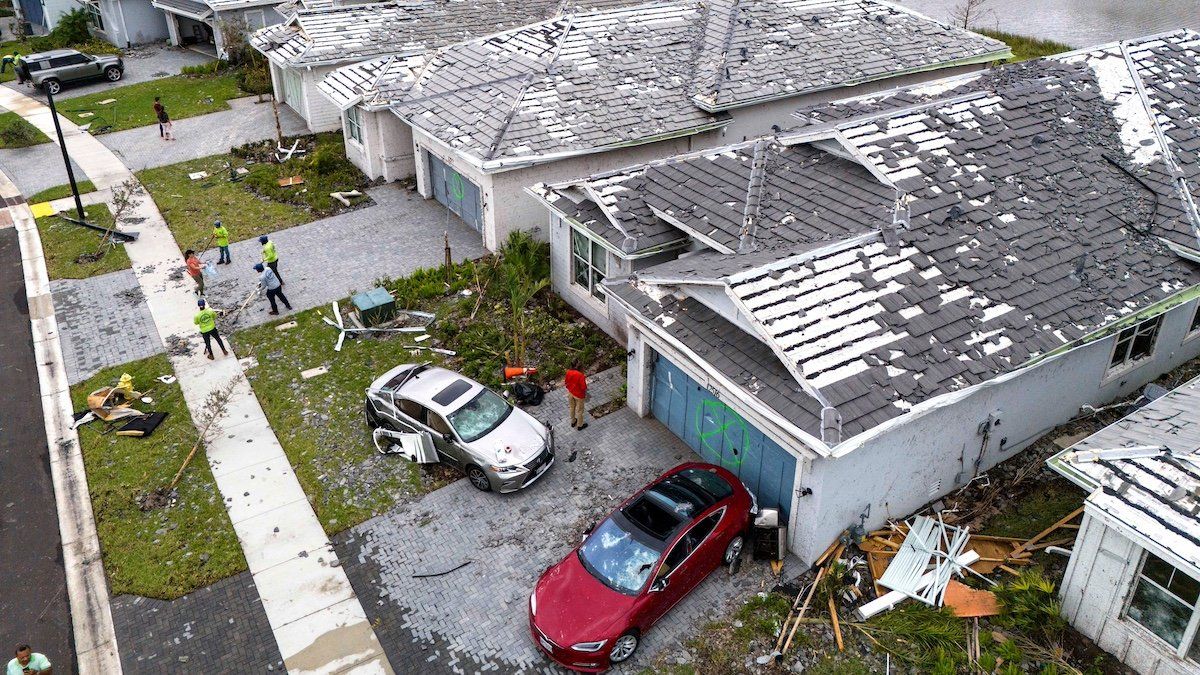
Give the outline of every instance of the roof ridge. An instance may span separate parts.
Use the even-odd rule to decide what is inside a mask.
[[[715,97],[719,94],[720,89],[726,78],[728,56],[736,29],[736,20],[740,13],[741,5],[741,0],[710,0],[706,3],[705,26],[700,36],[700,49],[693,64],[698,64],[699,59],[704,56],[707,45],[705,39],[711,19],[714,5],[718,2],[729,2],[730,6],[725,29],[725,35],[717,63],[715,65],[715,80],[709,89],[709,93]]]
[[[765,187],[767,165],[773,153],[773,144],[769,142],[767,138],[761,138],[755,143],[743,215],[743,224],[739,239],[738,253],[746,253],[757,249],[756,237],[758,216],[761,210],[762,197]]]

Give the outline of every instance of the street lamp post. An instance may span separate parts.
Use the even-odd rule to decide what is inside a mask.
[[[77,217],[80,222],[86,222],[86,218],[68,151],[56,110],[53,93],[48,84],[45,89],[54,126],[58,140],[75,204]]]

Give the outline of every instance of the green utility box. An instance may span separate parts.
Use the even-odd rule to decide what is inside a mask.
[[[384,288],[376,288],[369,291],[357,294],[352,297],[352,301],[358,311],[358,316],[364,327],[372,327],[393,319],[396,315],[395,300],[388,290]]]

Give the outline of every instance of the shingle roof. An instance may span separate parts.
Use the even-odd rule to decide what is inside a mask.
[[[1200,377],[1185,384],[1051,458],[1049,466],[1091,492],[1088,502],[1100,512],[1103,518],[1120,524],[1188,563],[1195,569],[1200,569]],[[1159,445],[1159,450],[1146,450],[1141,457],[1105,458],[1099,451]]]
[[[1162,152],[1123,57],[1104,48],[1014,69],[988,81],[992,87],[905,109],[885,105],[880,116],[842,121],[834,129],[850,151],[903,193],[896,219],[911,222],[890,247],[879,230],[892,224],[892,214],[874,218],[871,210],[843,210],[876,235],[762,263],[761,251],[739,268],[735,255],[720,279],[734,305],[729,314],[748,317],[751,331],[799,381],[815,390],[804,403],[814,415],[826,404],[841,413],[844,439],[901,414],[920,401],[989,380],[1199,283],[1200,267],[1175,255],[1163,241],[1196,243],[1180,195],[1161,161]],[[1200,73],[1194,32],[1131,45],[1141,69]],[[688,265],[696,278],[712,278],[715,265],[699,256],[674,262],[675,285],[655,282],[656,267],[637,273],[636,288],[647,293],[634,307],[658,322],[675,320],[671,308],[649,308],[673,286],[686,293]],[[1178,112],[1200,102],[1200,87],[1163,87],[1175,98],[1157,113],[1171,118],[1174,149],[1195,141],[1196,119]],[[809,201],[841,194],[845,183],[825,177],[798,186]],[[690,209],[694,196],[679,191],[676,211]],[[1179,162],[1185,172],[1195,172],[1194,154]],[[1157,63],[1154,48],[1170,59],[1171,69]]]
[[[191,0],[152,0],[152,4],[155,8],[161,9],[174,13],[181,13],[188,16],[195,17],[206,17],[212,15],[212,10],[208,4]]]
[[[602,12],[578,12],[550,21],[444,48],[419,69],[383,73],[366,91],[353,88],[368,80],[359,70],[380,70],[380,63],[348,66],[326,77],[346,82],[326,88],[362,94],[366,105],[388,105],[412,123],[484,164],[591,150],[705,128],[723,121],[716,111],[915,71],[1001,58],[1009,54],[1003,43],[943,25],[875,0],[717,0],[707,3],[648,4]]]
[[[637,0],[413,0],[388,0],[383,2],[332,6],[307,6],[296,9],[295,17],[284,23],[259,30],[250,38],[253,47],[283,62],[296,65],[350,63],[383,56],[420,54],[432,49],[555,17],[563,10],[579,7],[601,8],[634,4]]]
[[[748,216],[757,246],[794,248],[802,244],[834,240],[876,229],[885,219],[890,220],[896,191],[874,180],[866,167],[808,144],[782,139],[759,139],[715,150],[694,153],[561,184],[533,188],[547,201],[566,212],[566,216],[631,254],[680,237],[679,227],[725,252],[737,251]],[[576,204],[566,196],[572,191],[593,195],[594,199]],[[628,233],[635,243],[624,244]]]
[[[696,100],[700,105],[715,110],[788,95],[851,85],[918,69],[942,67],[960,61],[1007,58],[1010,51],[1002,42],[920,16],[895,5],[868,0],[714,0],[708,3],[705,21],[705,46],[697,61]]]

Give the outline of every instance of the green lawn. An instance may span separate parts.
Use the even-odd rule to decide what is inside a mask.
[[[56,214],[36,219],[40,235],[48,273],[50,279],[81,279],[129,268],[131,264],[124,245],[108,246],[104,256],[93,262],[76,262],[79,255],[95,253],[99,250],[101,234],[67,221]],[[84,207],[89,222],[105,227],[111,226],[114,218],[103,203]],[[74,209],[69,213],[74,217]]]
[[[136,497],[169,484],[195,442],[197,434],[177,383],[166,385],[153,381],[155,377],[174,373],[166,356],[162,355],[105,370],[71,389],[76,411],[85,409],[87,394],[102,386],[114,384],[123,372],[133,376],[136,389],[150,394],[154,404],[137,404],[137,409],[170,413],[167,419],[150,438],[121,437],[114,434],[103,435],[103,422],[95,421],[78,430],[106,570],[112,595],[132,594],[165,599],[176,598],[248,568],[202,449],[197,453],[178,486],[174,502],[165,507],[142,512]]]
[[[976,32],[1004,42],[1009,45],[1014,55],[1012,62],[1034,59],[1072,50],[1072,46],[1049,40],[1043,40],[1006,32],[986,29],[974,29]]]
[[[117,87],[75,98],[63,99],[57,103],[58,111],[76,124],[91,124],[90,130],[93,134],[124,130],[157,123],[153,108],[153,98],[159,95],[173,121],[228,109],[227,100],[247,95],[238,88],[235,74],[222,74],[217,76],[199,77],[176,75],[140,83]],[[115,98],[115,103],[102,106],[98,102]]]
[[[364,390],[375,377],[398,364],[428,360],[496,387],[505,351],[512,347],[511,313],[503,280],[506,265],[489,260],[454,265],[450,272],[450,291],[446,291],[446,269],[421,270],[403,279],[386,282],[401,309],[418,309],[436,313],[437,319],[428,331],[432,338],[419,344],[457,351],[456,357],[409,350],[414,341],[404,334],[348,340],[340,353],[332,350],[338,332],[321,321],[321,314],[330,315],[328,306],[295,314],[296,327],[280,332],[271,324],[236,332],[232,337],[239,354],[256,356],[259,365],[246,374],[325,529],[330,535],[387,510],[396,503],[444,484],[459,475],[444,469],[421,469],[395,456],[380,455],[374,447],[363,417]],[[568,363],[577,361],[590,373],[624,362],[624,350],[591,324],[577,320],[579,316],[546,289],[526,306],[529,363],[535,363],[547,382],[560,379]],[[474,294],[464,297],[457,292],[476,287],[476,278],[486,287],[483,302]],[[300,371],[325,366],[329,372],[304,380]],[[548,256],[544,243],[538,253]],[[249,311],[263,311],[263,303]],[[343,312],[350,305],[342,300]]]
[[[367,178],[345,158],[340,134],[324,134],[317,138],[318,148],[281,165],[266,160],[265,146],[260,144],[229,153],[141,171],[137,177],[151,194],[182,248],[199,248],[208,240],[213,221],[220,219],[229,230],[234,242],[302,224],[346,209],[329,196],[330,192],[366,188]],[[282,188],[277,185],[278,178],[299,175],[305,178],[304,185]],[[250,173],[240,182],[230,182],[229,163],[236,167],[245,167]],[[193,181],[188,175],[202,171],[208,172],[209,178]],[[368,198],[361,197],[351,201],[355,205]]]
[[[40,130],[13,112],[0,113],[0,148],[22,148],[49,142],[49,138],[44,135]]]
[[[64,184],[55,187],[49,188],[27,198],[27,202],[31,204],[53,201],[71,196],[70,184]],[[81,195],[95,191],[96,188],[92,182],[88,180],[77,181],[77,186],[78,190]]]

